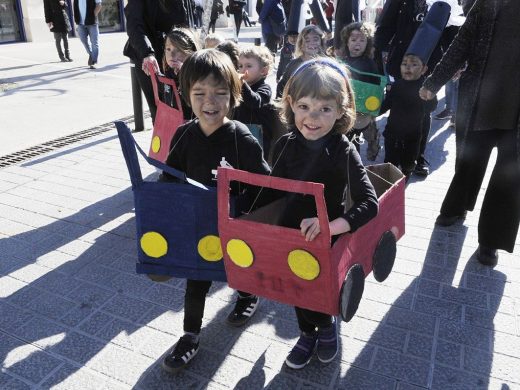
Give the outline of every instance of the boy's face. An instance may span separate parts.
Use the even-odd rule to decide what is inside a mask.
[[[173,69],[176,74],[179,71],[183,63],[187,58],[188,54],[180,50],[172,43],[170,39],[166,39],[165,46],[165,59],[168,66]]]
[[[288,42],[293,45],[295,45],[297,41],[298,35],[288,35]]]
[[[414,55],[405,55],[400,65],[401,75],[404,80],[412,81],[417,80],[427,71],[427,66],[425,66],[420,58]]]
[[[239,72],[243,75],[241,79],[250,85],[255,83],[267,75],[267,67],[262,67],[259,60],[255,58],[240,56],[239,59]]]
[[[365,34],[358,30],[353,30],[350,35],[347,44],[350,57],[359,57],[363,55],[366,49],[368,43]]]
[[[306,96],[295,101],[289,96],[287,97],[294,115],[295,125],[306,140],[317,140],[329,133],[332,129],[336,121],[341,118],[342,114],[339,109],[336,99],[329,99],[313,98]]]
[[[230,88],[223,82],[218,82],[212,74],[206,78],[195,82],[191,88],[189,95],[191,107],[195,115],[199,120],[199,124],[205,135],[208,136],[228,121],[227,115],[230,109]]]
[[[302,52],[306,58],[312,58],[316,56],[320,53],[321,49],[321,39],[319,35],[313,32],[310,32],[304,37],[302,45]]]

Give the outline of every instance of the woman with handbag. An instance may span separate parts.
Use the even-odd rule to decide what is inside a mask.
[[[262,26],[262,35],[266,47],[275,55],[277,51],[280,38],[284,36],[286,27],[286,18],[283,6],[281,0],[265,0],[261,8],[261,11],[259,15],[259,21]]]

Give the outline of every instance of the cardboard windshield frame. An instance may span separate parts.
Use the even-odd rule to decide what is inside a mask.
[[[365,276],[371,272],[374,253],[381,237],[387,232],[391,232],[397,241],[404,233],[404,175],[390,163],[366,167],[370,180],[374,183],[380,204],[380,210],[378,216],[352,234],[348,233],[340,236],[331,247],[331,240],[322,184],[298,181],[256,174],[225,168],[218,168],[218,223],[229,287],[259,295],[283,303],[334,315],[338,315],[341,301],[340,292],[347,273],[354,265],[361,264]],[[254,216],[231,218],[229,212],[229,185],[231,181],[238,181],[261,187],[271,188],[284,191],[311,195],[315,197],[321,231],[314,241],[306,242],[299,230],[267,224],[262,219],[254,220]],[[314,268],[318,263],[318,271],[309,280],[297,275],[291,266],[291,257],[295,252],[307,259],[311,257]],[[245,264],[229,255],[237,242],[249,249],[250,262]],[[268,223],[271,213],[266,212]],[[267,205],[276,209],[279,205]]]
[[[163,168],[178,178],[178,182],[149,182],[143,180],[136,149],[137,145],[128,127],[119,121],[116,125],[124,157],[129,171],[135,203],[137,250],[136,272],[142,274],[153,274],[200,280],[227,281],[226,275],[222,259],[217,221],[217,188],[203,186],[187,178],[180,172],[149,159],[154,166]],[[204,259],[200,253],[211,259]],[[216,258],[220,249],[220,259]]]

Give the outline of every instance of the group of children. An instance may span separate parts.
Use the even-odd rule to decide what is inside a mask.
[[[372,57],[372,32],[363,22],[348,27],[342,35],[344,51],[339,61],[326,56],[326,38],[318,26],[308,25],[297,36],[293,35],[286,41],[295,47],[295,57],[286,63],[286,68],[278,77],[279,118],[286,128],[286,134],[274,142],[271,167],[266,161],[268,154],[261,146],[268,137],[252,133],[252,124],[261,124],[266,131],[270,124],[265,122],[264,111],[270,104],[272,92],[265,79],[273,68],[273,56],[267,48],[257,46],[240,49],[234,42],[220,42],[217,36],[209,35],[202,50],[194,34],[188,29],[174,28],[166,38],[164,72],[175,80],[184,101],[182,107],[186,123],[178,128],[171,142],[166,164],[186,173],[188,177],[208,186],[216,186],[214,171],[224,160],[234,168],[267,175],[323,183],[331,236],[353,232],[374,217],[378,210],[378,200],[360,157],[356,134],[363,132],[372,144],[372,160],[380,150],[374,117],[356,114],[355,99],[350,80],[351,76],[344,63],[367,72],[377,72]],[[407,151],[415,150],[417,141],[412,139],[419,124],[414,122],[417,118],[402,117],[401,113],[419,104],[418,91],[425,68],[414,56],[406,56],[401,67],[403,79],[395,83],[387,94],[381,112],[391,110],[385,134],[386,160],[400,167],[409,175],[415,156]],[[323,364],[332,361],[338,353],[337,325],[333,316],[296,307],[295,312],[301,334],[296,344],[287,357],[286,365],[294,369],[303,368],[315,354]],[[184,334],[163,359],[163,369],[175,373],[197,355],[206,296],[212,281],[187,280],[184,307]],[[306,196],[290,196],[281,222],[283,226],[299,229],[307,241],[314,240],[320,232],[315,206]],[[259,298],[244,291],[239,291],[235,306],[226,320],[233,326],[243,326],[258,309]],[[259,190],[251,186],[231,187],[232,194],[243,197],[249,205],[259,198]],[[274,194],[264,190],[264,201]],[[423,105],[417,111],[431,110],[430,106]],[[346,210],[346,193],[352,201]],[[160,180],[174,180],[164,173]]]

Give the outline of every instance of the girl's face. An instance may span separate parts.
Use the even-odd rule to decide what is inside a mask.
[[[367,39],[365,35],[361,31],[357,30],[353,30],[350,35],[347,44],[350,56],[353,57],[358,57],[362,56],[366,49],[367,45]]]
[[[308,59],[315,57],[320,54],[322,48],[321,45],[321,40],[320,35],[313,32],[309,32],[303,39],[302,48],[302,52],[307,60]]]
[[[417,80],[427,71],[427,66],[424,66],[421,60],[417,56],[413,55],[407,55],[403,57],[401,65],[400,64],[401,75],[404,80],[412,81]]]
[[[188,57],[189,55],[185,52],[181,50],[174,45],[168,37],[165,43],[165,56],[166,62],[169,67],[173,69],[175,73],[178,73],[183,63]]]
[[[255,58],[249,58],[244,56],[240,56],[239,61],[239,72],[243,75],[242,79],[248,84],[251,85],[255,83],[267,75],[267,68],[262,66],[259,60]]]
[[[213,75],[210,75],[206,78],[195,82],[192,87],[189,94],[190,98],[191,107],[195,115],[199,120],[199,125],[206,136],[210,135],[216,130],[229,120],[226,116],[230,110],[230,91],[229,86],[222,82],[217,81]]]
[[[336,99],[325,99],[309,97],[303,97],[295,101],[288,95],[289,102],[294,115],[295,125],[306,140],[317,140],[329,133],[337,120],[341,118],[342,114],[339,109]]]

